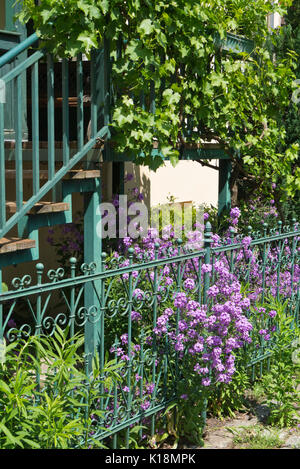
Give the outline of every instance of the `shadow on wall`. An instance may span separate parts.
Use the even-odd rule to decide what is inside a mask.
[[[197,161],[180,161],[175,168],[167,161],[164,166],[160,168],[155,172],[144,166],[137,166],[132,163],[126,163],[125,168],[125,174],[133,174],[133,179],[126,184],[127,193],[135,187],[137,187],[143,195],[147,208],[169,203],[172,197],[176,203],[181,203],[191,201],[196,205],[200,205],[204,204],[208,205],[217,206],[218,200],[218,171],[206,167],[202,167]],[[219,162],[215,162],[216,168]]]
[[[151,187],[150,170],[146,167],[140,165],[136,165],[130,162],[125,164],[125,176],[131,175],[134,177],[130,181],[126,182],[125,187],[125,192],[129,199],[134,198],[133,194],[135,189],[137,189],[138,193],[142,195],[143,199],[142,199],[146,206],[149,211],[151,207]]]

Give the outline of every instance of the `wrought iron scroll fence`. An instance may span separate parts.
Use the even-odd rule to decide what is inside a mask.
[[[196,251],[188,248],[179,241],[167,252],[162,251],[157,243],[149,253],[140,260],[133,249],[129,249],[126,257],[102,255],[102,269],[97,270],[94,263],[77,266],[76,258],[70,258],[70,265],[46,272],[42,264],[36,264],[36,279],[29,275],[13,280],[11,289],[0,296],[0,336],[10,343],[22,336],[37,335],[51,336],[58,326],[69,331],[71,338],[78,330],[85,333],[85,349],[83,353],[88,373],[93,346],[97,352],[101,368],[109,357],[122,364],[120,381],[110,383],[110,389],[102,387],[99,399],[99,405],[104,417],[95,421],[93,438],[110,439],[114,447],[118,447],[118,436],[121,431],[125,432],[128,446],[131,426],[147,419],[154,432],[156,416],[178,397],[178,387],[182,372],[179,352],[173,347],[168,330],[171,325],[166,324],[166,333],[160,341],[154,333],[163,312],[168,308],[174,308],[173,293],[184,291],[185,278],[193,278],[194,282],[190,297],[202,305],[207,305],[209,315],[214,301],[208,291],[217,274],[217,262],[223,262],[241,283],[251,299],[253,306],[258,308],[264,304],[270,296],[286,303],[286,313],[293,318],[292,327],[298,323],[300,291],[299,244],[300,232],[295,222],[294,226],[284,227],[263,234],[249,232],[249,237],[238,238],[234,233],[223,242],[210,232],[210,225],[206,226],[203,249]],[[258,366],[262,369],[272,356],[272,350],[276,344],[271,340],[267,341],[262,339],[260,344],[248,344],[248,365],[254,370]],[[87,285],[91,285],[97,295],[97,304],[84,305],[84,291]],[[177,333],[181,310],[177,309],[172,323]],[[203,264],[212,266],[211,272],[202,269]]]

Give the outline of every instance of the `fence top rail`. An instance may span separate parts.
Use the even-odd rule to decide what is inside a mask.
[[[253,238],[249,244],[249,247],[271,242],[283,240],[290,238],[300,239],[300,230],[295,230],[293,231],[288,231],[275,234],[265,235],[267,236],[257,238],[257,237]],[[237,243],[228,244],[223,244],[220,246],[212,248],[212,252],[217,254],[221,252],[242,248],[243,246],[242,240]],[[252,233],[249,233],[250,238]]]

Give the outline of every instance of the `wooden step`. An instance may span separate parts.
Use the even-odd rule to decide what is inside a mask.
[[[67,211],[70,208],[68,203],[62,202],[55,203],[51,202],[42,201],[37,203],[26,213],[35,215],[42,214],[46,214],[50,213]],[[12,214],[16,213],[17,209],[16,202],[7,202],[6,205],[7,212],[8,214]]]
[[[35,247],[35,241],[30,239],[25,239],[13,237],[8,237],[10,238],[1,238],[0,241],[0,254],[3,254],[17,251],[22,250],[33,248]]]
[[[62,178],[66,180],[98,178],[100,177],[100,170],[71,170]],[[16,171],[13,169],[7,169],[5,172],[6,179],[16,179]],[[29,169],[27,170],[23,170],[22,175],[23,173],[23,179],[33,179],[33,171]],[[48,170],[40,170],[40,180],[48,180]]]

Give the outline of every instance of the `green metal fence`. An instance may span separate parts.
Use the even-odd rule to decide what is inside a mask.
[[[107,359],[114,359],[121,364],[121,380],[99,390],[99,407],[106,417],[95,421],[93,437],[107,442],[114,447],[118,448],[118,435],[125,432],[125,445],[129,445],[130,431],[132,425],[147,421],[154,434],[156,418],[167,406],[178,398],[178,387],[182,374],[180,355],[174,348],[167,333],[161,340],[153,333],[163,312],[171,306],[174,293],[184,291],[184,280],[188,277],[195,279],[190,298],[208,307],[208,312],[212,311],[214,299],[209,290],[216,278],[218,262],[223,261],[250,294],[252,304],[258,308],[264,304],[270,296],[281,302],[286,301],[286,314],[293,318],[292,327],[298,324],[300,291],[299,245],[300,233],[295,222],[294,226],[279,228],[261,234],[248,231],[250,238],[238,237],[233,233],[223,242],[211,233],[209,223],[205,228],[203,249],[195,250],[178,240],[167,252],[160,250],[158,244],[154,245],[153,256],[140,258],[133,249],[129,249],[126,257],[102,255],[102,266],[98,269],[94,263],[77,266],[76,258],[71,258],[69,265],[46,272],[42,263],[36,265],[36,279],[29,275],[14,279],[11,288],[0,295],[0,337],[10,342],[33,334],[51,336],[58,326],[62,329],[68,329],[71,337],[78,331],[84,332],[85,340],[84,360],[89,374],[93,352],[99,356],[100,368],[103,368]],[[257,365],[261,370],[264,362],[269,361],[276,343],[262,339],[260,343],[247,344],[247,359],[253,373]],[[84,296],[86,289],[93,289],[95,304],[84,305]],[[175,324],[177,334],[181,310],[176,309]],[[202,270],[203,264],[212,266],[211,272]],[[250,251],[255,254],[255,259],[249,255]],[[273,322],[276,328],[276,317]]]

